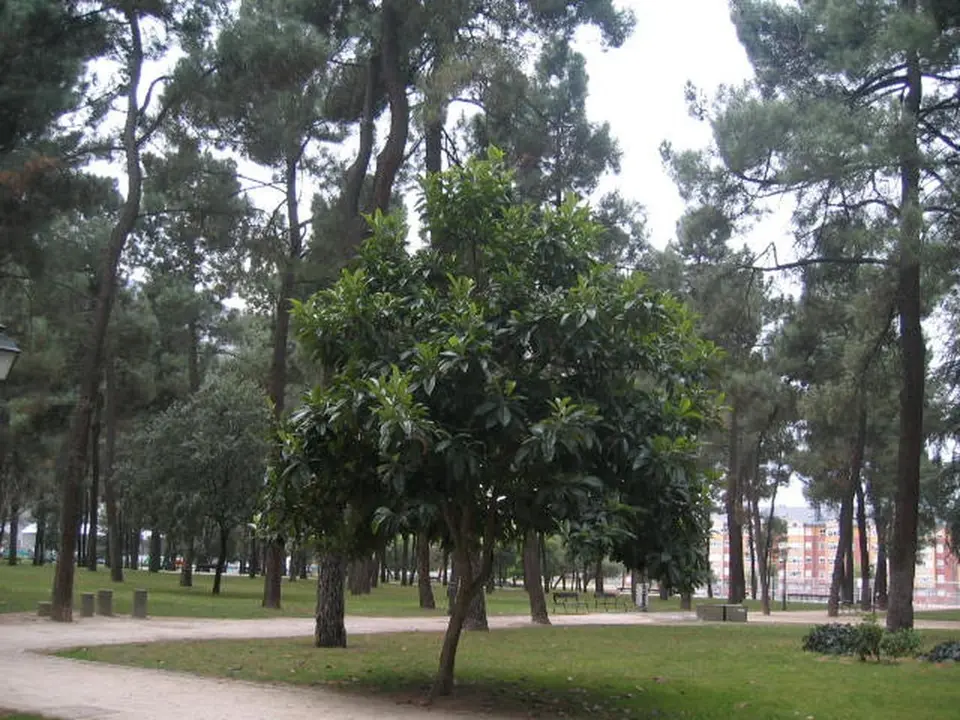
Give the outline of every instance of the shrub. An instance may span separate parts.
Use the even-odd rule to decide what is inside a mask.
[[[948,661],[960,662],[960,641],[948,641],[940,644],[935,647],[927,654],[920,658],[932,662],[950,662]]]
[[[885,634],[880,645],[880,649],[885,656],[893,658],[910,657],[916,656],[921,644],[921,636],[915,630],[905,628],[894,632]]]
[[[879,662],[881,651],[881,645],[884,638],[884,629],[872,619],[862,622],[854,628],[855,633],[854,638],[854,651],[861,661],[865,661],[869,657],[875,657]]]
[[[835,623],[814,626],[804,638],[803,643],[803,650],[817,653],[831,655],[849,655],[855,653],[857,632],[855,628],[850,625]]]

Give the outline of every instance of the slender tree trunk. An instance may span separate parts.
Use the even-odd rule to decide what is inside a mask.
[[[417,576],[419,596],[419,604],[421,609],[435,609],[435,601],[431,585],[430,570],[430,545],[428,536],[425,532],[421,532],[418,537],[417,548]]]
[[[110,565],[111,581],[116,582],[123,582],[123,559],[121,526],[114,473],[115,469],[118,410],[117,384],[114,359],[111,355],[104,364],[104,374],[105,396],[104,400],[105,428],[104,467],[104,494],[108,532],[108,544],[110,548]]]
[[[405,533],[402,536],[401,572],[400,580],[401,586],[406,586],[409,584],[408,579],[409,555],[409,535]]]
[[[595,584],[594,587],[595,594],[599,594],[604,592],[603,556],[596,560],[595,566],[594,579]]]
[[[10,533],[8,551],[8,566],[16,566],[18,562],[19,538],[19,525],[20,509],[19,504],[16,500],[11,503],[9,520],[10,526]]]
[[[148,571],[151,573],[158,573],[161,568],[162,537],[159,530],[155,524],[151,532],[151,537],[149,547],[149,560]]]
[[[762,614],[771,615],[770,578],[770,564],[773,540],[773,523],[775,515],[775,508],[778,486],[774,484],[771,496],[766,528],[766,534],[762,532],[759,507],[759,501],[755,499],[755,508],[756,536],[761,539],[762,545],[759,557],[760,563]]]
[[[266,548],[264,575],[264,590],[262,606],[271,609],[281,609],[281,586],[283,574],[283,564],[284,546],[282,538],[269,541]]]
[[[855,573],[855,569],[853,548],[854,499],[851,499],[850,508],[850,531],[847,537],[847,544],[845,548],[844,569],[842,592],[842,596],[845,603],[853,603],[854,599]]]
[[[680,609],[684,611],[688,611],[692,610],[692,594],[689,592],[683,592],[680,596]]]
[[[344,622],[345,606],[344,590],[346,566],[345,559],[340,554],[323,551],[318,555],[318,572],[317,603],[315,617],[315,634],[314,639],[316,647],[337,648],[345,648],[348,641]]]
[[[219,525],[219,550],[212,592],[213,595],[219,595],[221,591],[221,579],[226,566],[227,554],[229,535],[229,527],[223,524]]]
[[[306,548],[304,547],[300,549],[299,564],[299,568],[300,572],[299,576],[301,580],[308,579],[308,565],[310,561],[310,557]]]
[[[92,314],[92,324],[83,355],[81,378],[77,402],[66,442],[68,448],[66,466],[62,481],[60,540],[54,581],[51,617],[56,621],[72,622],[74,585],[76,536],[80,512],[81,492],[93,407],[99,388],[104,343],[116,292],[117,268],[123,249],[139,215],[142,186],[142,171],[140,163],[140,149],[143,138],[138,137],[141,116],[139,90],[143,56],[138,10],[132,4],[123,10],[131,33],[127,56],[127,106],[123,137],[123,145],[126,161],[127,194],[101,259],[97,277],[97,295]]]
[[[541,532],[539,534],[539,549],[541,557],[541,572],[543,576],[543,584],[544,592],[546,593],[550,591],[550,570],[548,566],[547,548],[546,537],[545,533]]]
[[[456,653],[462,632],[467,626],[471,609],[476,605],[477,595],[481,595],[486,578],[492,570],[493,552],[492,547],[485,547],[479,567],[473,573],[467,549],[462,547],[454,547],[454,573],[459,577],[461,569],[465,572],[458,582],[461,588],[451,606],[451,618],[445,634],[440,657],[438,672],[431,690],[430,698],[450,694],[453,690]],[[488,534],[486,538],[487,543],[492,544],[492,536]]]
[[[194,533],[188,529],[186,535],[186,545],[179,581],[180,587],[193,587],[193,569],[195,561],[195,542]]]
[[[96,572],[98,565],[98,524],[100,484],[100,440],[104,401],[103,394],[98,392],[96,398],[91,428],[90,442],[91,476],[88,517],[88,532],[86,565],[89,571]]]
[[[272,403],[275,418],[279,422],[284,414],[287,377],[287,365],[290,305],[293,298],[297,267],[300,262],[303,250],[302,229],[300,224],[297,173],[303,150],[302,146],[287,156],[285,171],[285,182],[288,223],[288,251],[287,260],[281,274],[280,285],[275,312],[275,322],[269,384],[269,396]],[[284,548],[277,539],[270,541],[265,571],[262,607],[280,610],[281,604]]]
[[[849,552],[852,547],[853,505],[856,486],[860,484],[866,438],[866,418],[864,389],[861,385],[857,392],[858,414],[858,426],[856,436],[852,444],[850,464],[848,470],[847,482],[842,499],[839,523],[839,534],[828,604],[828,615],[835,618],[838,614],[840,597],[845,581],[845,577],[848,572],[846,562]],[[852,578],[852,568],[848,571]],[[849,602],[853,597],[845,599]]]
[[[862,611],[870,611],[872,604],[870,581],[870,561],[867,530],[865,501],[862,483],[858,483],[856,489],[858,537],[861,572],[861,581],[860,602]]]
[[[86,497],[80,500],[87,499],[87,502],[82,505],[81,518],[78,528],[77,541],[77,554],[76,561],[78,566],[86,564],[86,560],[87,554],[86,550],[87,542],[87,536],[84,529],[89,527],[89,519],[88,515],[89,509],[89,504],[88,495],[82,490],[81,495]]]
[[[747,526],[748,532],[748,545],[750,556],[750,573],[751,599],[756,601],[758,592],[757,573],[757,547],[756,540],[759,536],[759,531],[754,527],[754,523],[748,520]],[[748,500],[752,510],[753,499]]]
[[[877,555],[874,593],[877,609],[883,611],[888,610],[887,566],[887,538],[888,526],[886,518],[882,513],[877,511],[874,504],[874,520],[878,536],[877,547]]]
[[[248,562],[248,574],[249,578],[254,579],[257,575],[259,571],[259,563],[260,551],[259,544],[255,535],[251,535],[250,542],[250,550]]]
[[[525,533],[522,553],[524,576],[524,585],[529,597],[531,617],[532,622],[545,625],[551,624],[549,619],[546,601],[542,585],[540,581],[541,574],[540,563],[540,550],[539,533],[529,528]]]
[[[739,411],[734,401],[730,416],[729,443],[729,455],[725,496],[725,504],[728,531],[729,577],[728,602],[736,605],[745,599],[745,588],[742,523],[741,519],[742,509],[742,489],[740,481],[741,469],[739,446],[740,442]]]
[[[38,507],[36,521],[36,530],[32,563],[35,567],[44,565],[44,546],[47,509],[42,504]]]
[[[921,462],[924,441],[923,424],[926,349],[922,331],[921,266],[923,220],[920,203],[920,155],[917,139],[917,125],[922,93],[922,77],[917,51],[911,48],[906,53],[906,94],[900,106],[902,135],[900,140],[901,190],[898,297],[902,378],[900,397],[900,427],[892,545],[890,552],[890,586],[886,628],[891,631],[913,627],[914,619],[913,597],[916,565]],[[900,0],[901,9],[911,14],[917,14],[917,0]]]
[[[442,570],[442,576],[441,581],[442,585],[447,586],[449,581],[448,570],[450,559],[450,554],[448,549],[443,549]]]

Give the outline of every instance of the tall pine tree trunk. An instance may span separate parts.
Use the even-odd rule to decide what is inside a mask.
[[[100,440],[104,400],[103,394],[98,392],[91,426],[90,446],[91,468],[91,479],[88,516],[87,569],[93,572],[97,571],[98,561],[98,525],[100,482]]]
[[[189,528],[186,532],[186,543],[179,581],[180,587],[193,587],[193,569],[195,561],[195,543],[194,534]]]
[[[229,535],[229,527],[224,524],[219,524],[219,541],[218,556],[212,592],[213,595],[219,595],[221,590],[221,581],[226,565],[227,554]]]
[[[109,557],[111,580],[115,582],[123,582],[123,544],[115,478],[114,474],[115,470],[117,427],[118,418],[116,369],[112,355],[104,363],[104,374],[105,396],[104,400],[105,422],[104,475],[104,494],[108,532]]]
[[[347,636],[344,622],[345,606],[344,590],[346,567],[346,561],[341,554],[323,551],[318,555],[317,606],[316,604],[314,641],[316,647],[335,648],[346,648]]]
[[[747,528],[748,530],[748,545],[750,556],[750,571],[751,599],[756,601],[758,592],[757,573],[757,545],[756,541],[759,536],[759,531],[755,528],[751,518],[748,518]],[[752,498],[747,501],[751,506],[752,510],[753,499]]]
[[[8,550],[8,566],[16,566],[18,562],[19,538],[19,529],[20,507],[17,500],[12,500],[10,508],[10,514],[9,518],[10,530]]]
[[[83,353],[78,398],[66,441],[67,459],[62,482],[60,530],[60,540],[54,581],[51,617],[56,621],[72,622],[76,538],[80,512],[82,480],[85,469],[90,427],[94,403],[99,390],[104,343],[116,292],[117,269],[122,252],[139,216],[142,188],[142,171],[140,161],[140,149],[144,138],[139,136],[141,116],[139,90],[144,57],[139,19],[139,10],[131,4],[123,10],[130,33],[126,61],[126,116],[122,140],[126,163],[127,193],[102,256],[97,275],[97,294],[92,315],[92,324]]]
[[[430,570],[430,547],[429,538],[426,532],[420,532],[417,541],[417,575],[419,603],[421,609],[435,609],[435,601],[431,585]]]
[[[890,584],[886,628],[891,631],[913,627],[914,619],[913,597],[917,556],[920,483],[920,467],[924,441],[923,426],[925,379],[925,344],[922,331],[921,266],[923,220],[920,203],[920,174],[921,160],[917,138],[922,91],[922,78],[918,53],[911,47],[906,53],[906,91],[901,104],[900,172],[901,186],[898,287],[902,384],[900,395],[900,431],[897,470],[897,484],[894,501],[892,545],[890,551]],[[900,8],[913,16],[918,12],[918,0],[900,0]]]
[[[285,174],[286,201],[288,221],[288,239],[287,258],[281,274],[279,291],[275,310],[273,346],[269,382],[269,395],[277,423],[284,416],[287,373],[288,340],[291,303],[293,299],[296,271],[303,251],[302,230],[299,218],[299,205],[297,176],[298,166],[304,149],[300,146],[295,152],[291,152],[286,159]],[[280,539],[272,539],[268,545],[262,606],[267,608],[279,609],[281,604],[284,551]]]
[[[524,577],[524,585],[529,597],[531,617],[532,622],[546,625],[550,624],[543,587],[541,583],[540,552],[539,533],[529,528],[525,533],[522,553]]]
[[[151,535],[149,547],[149,556],[148,571],[151,573],[158,573],[161,568],[162,540],[160,530],[155,525],[151,531]]]
[[[403,532],[402,537],[402,551],[400,565],[401,563],[401,573],[400,580],[401,586],[406,586],[409,584],[408,579],[409,555],[409,535]]]
[[[860,559],[861,575],[860,603],[862,611],[870,611],[872,604],[870,581],[870,561],[867,530],[865,501],[862,483],[858,483],[856,489],[858,538]]]
[[[32,563],[35,566],[42,566],[44,562],[45,547],[44,549],[47,510],[42,503],[37,507],[36,530]]]
[[[886,516],[878,507],[875,498],[872,503],[874,507],[874,521],[877,533],[877,555],[874,588],[874,595],[877,609],[883,611],[887,610],[888,604],[887,571],[887,542],[888,524]]]
[[[742,520],[742,489],[741,485],[739,412],[735,401],[730,412],[729,453],[725,495],[725,504],[728,534],[729,575],[728,602],[732,604],[739,604],[745,599],[746,593],[744,570]]]
[[[848,568],[847,558],[852,554],[853,508],[856,487],[860,485],[866,439],[866,419],[864,386],[857,389],[858,425],[856,435],[852,442],[850,463],[842,498],[839,522],[839,534],[828,603],[828,616],[838,617],[841,593],[845,594],[846,578],[848,574],[852,577],[852,568]],[[845,601],[851,602],[853,597],[845,597]]]

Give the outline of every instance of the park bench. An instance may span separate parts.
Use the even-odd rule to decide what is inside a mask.
[[[701,604],[696,606],[696,612],[697,618],[704,621],[717,622],[747,622],[747,609],[744,605],[726,604]]]
[[[195,571],[198,573],[210,573],[215,572],[216,568],[216,564],[202,564],[198,563],[195,567]]]
[[[576,592],[566,592],[561,591],[552,593],[554,612],[556,612],[558,607],[563,609],[565,613],[571,610],[578,613],[581,608],[585,611],[588,610],[587,603],[580,598],[580,594]]]
[[[625,612],[629,611],[631,603],[629,596],[613,592],[598,592],[594,594],[594,604],[596,609],[602,606],[605,611],[612,609],[613,611],[621,610]]]

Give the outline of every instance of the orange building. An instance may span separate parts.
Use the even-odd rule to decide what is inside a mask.
[[[807,508],[779,508],[775,514],[787,521],[786,554],[786,579],[788,595],[826,598],[829,593],[833,566],[838,544],[839,530],[835,513]],[[939,527],[934,536],[922,543],[915,581],[915,603],[919,606],[960,606],[960,565],[949,547],[945,528]],[[714,592],[721,596],[726,594],[729,576],[729,542],[725,515],[714,515],[710,549],[710,565],[715,578]],[[874,579],[877,554],[876,534],[872,522],[868,521],[868,547],[871,566],[870,577]],[[853,538],[856,589],[858,595],[860,571],[859,535],[855,525]],[[748,595],[750,588],[751,551],[745,526],[744,531],[744,556]],[[779,597],[784,579],[784,564],[778,556],[776,571],[772,580],[772,586]]]

